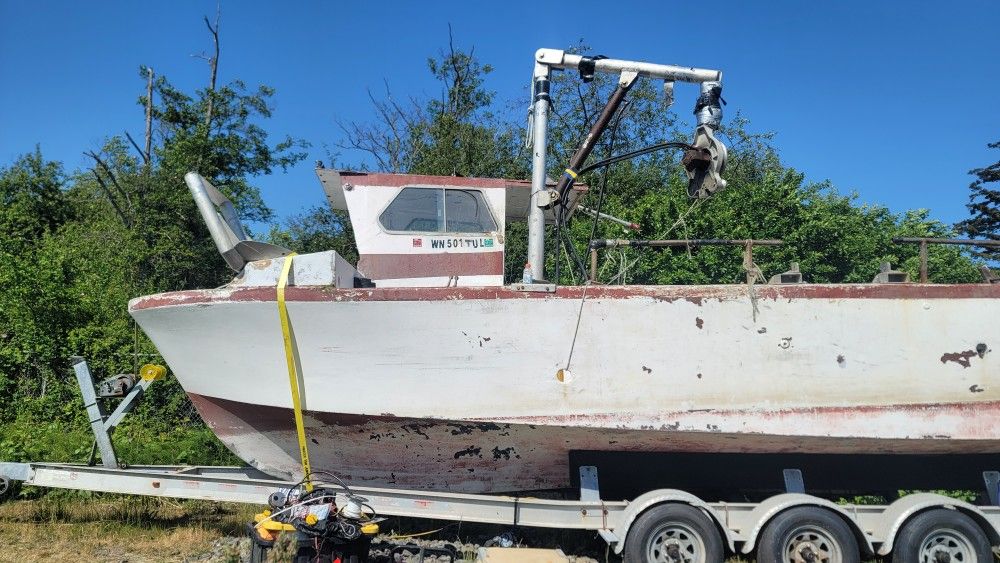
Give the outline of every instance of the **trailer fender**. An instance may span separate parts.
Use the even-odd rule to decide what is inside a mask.
[[[659,489],[644,493],[629,503],[622,514],[620,522],[612,531],[619,539],[614,546],[614,552],[620,555],[624,548],[630,526],[641,513],[654,506],[666,503],[681,503],[690,505],[700,509],[709,516],[721,534],[724,541],[730,552],[735,551],[733,538],[729,529],[720,518],[718,513],[707,503],[699,498],[684,491],[672,489]]]
[[[828,509],[841,516],[851,529],[866,554],[874,553],[870,538],[863,531],[854,517],[840,506],[828,500],[801,493],[786,493],[771,497],[762,502],[752,510],[746,521],[752,523],[752,527],[746,537],[740,552],[748,554],[754,550],[756,541],[766,525],[778,514],[788,509],[799,506],[814,506]]]
[[[922,511],[933,508],[941,508],[957,510],[971,517],[983,530],[993,546],[1000,545],[1000,530],[978,507],[960,500],[933,493],[915,493],[904,497],[890,504],[873,526],[874,537],[884,538],[876,554],[882,556],[888,555],[894,547],[894,542],[903,525],[911,518]]]

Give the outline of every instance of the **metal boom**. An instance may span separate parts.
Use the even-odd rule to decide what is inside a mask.
[[[638,77],[644,77],[664,80],[664,90],[672,99],[673,83],[677,81],[702,84],[702,100],[708,92],[717,96],[722,77],[722,71],[606,58],[592,58],[555,49],[539,49],[535,54],[533,78],[531,118],[532,182],[528,221],[529,229],[527,262],[534,280],[544,280],[545,244],[545,224],[544,209],[552,206],[559,198],[559,190],[548,190],[546,173],[547,125],[550,100],[550,77],[553,70],[576,69],[589,76],[599,73],[620,75],[618,89],[604,113],[608,114],[601,127],[594,127],[573,159],[570,167],[582,165],[603,129],[631,86]],[[696,135],[696,146],[701,142],[706,150],[716,144],[709,128],[717,128],[721,110],[715,113],[699,111],[702,106],[695,106],[698,117],[698,131]],[[698,182],[715,180],[720,190],[725,184],[716,173],[706,175],[703,170],[697,177]],[[719,159],[724,166],[725,150],[722,146]],[[695,173],[689,170],[689,174],[695,182]],[[709,188],[709,193],[716,188]]]

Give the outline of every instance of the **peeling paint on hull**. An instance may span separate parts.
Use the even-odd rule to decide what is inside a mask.
[[[368,484],[475,492],[531,490],[566,486],[568,450],[858,453],[1000,453],[1000,358],[993,351],[1000,339],[997,318],[1000,286],[837,285],[759,286],[757,321],[744,286],[716,286],[592,288],[585,305],[570,376],[560,379],[580,305],[578,288],[562,288],[555,294],[515,292],[504,288],[408,288],[364,290],[305,287],[290,288],[288,306],[302,362],[308,430],[315,464]],[[239,456],[268,472],[296,474],[298,466],[283,353],[272,287],[163,294],[133,300],[129,310],[154,342],[211,427]]]
[[[575,426],[536,422],[421,419],[308,412],[305,416],[312,467],[332,471],[351,482],[396,487],[469,492],[506,492],[563,488],[570,486],[569,454],[570,450],[647,452],[735,453],[915,454],[982,453],[998,452],[977,440],[957,440],[931,436],[891,440],[724,432],[680,426],[646,430],[580,426],[581,422],[600,425],[604,420],[574,420]],[[298,452],[291,409],[265,407],[195,395],[190,396],[204,419],[224,443],[239,456],[265,472],[286,477],[300,474]],[[976,417],[993,418],[1000,416],[1000,403],[991,403],[973,411],[962,405],[941,405],[921,408],[918,417],[926,430],[939,418],[959,417],[974,425]],[[850,417],[878,423],[879,413],[863,412],[851,413],[823,412],[809,413],[772,413],[770,417],[789,429],[808,420],[809,426],[821,425],[825,419],[835,425]],[[704,420],[744,419],[750,424],[761,413],[702,413]]]

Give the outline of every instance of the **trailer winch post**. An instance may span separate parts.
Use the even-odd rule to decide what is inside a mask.
[[[72,364],[95,439],[95,447],[101,454],[102,466],[110,468],[119,468],[110,433],[135,406],[144,393],[153,382],[163,378],[166,370],[160,366],[148,365],[142,367],[139,379],[110,415],[106,415],[97,395],[92,375],[84,358],[73,355],[70,359]]]
[[[106,416],[102,407],[97,398],[92,376],[86,361],[81,357],[75,356],[71,359],[87,413],[95,439],[97,448],[100,452],[103,466],[115,469],[118,465],[114,449],[111,441],[110,434],[105,426]]]

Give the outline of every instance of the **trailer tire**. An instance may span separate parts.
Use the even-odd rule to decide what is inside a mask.
[[[624,550],[624,563],[647,563],[659,561],[667,561],[668,549],[679,551],[680,559],[672,559],[689,563],[723,563],[724,547],[718,530],[710,518],[699,509],[686,504],[667,503],[656,506],[642,513],[630,528],[626,538]]]
[[[994,560],[989,540],[978,524],[969,516],[956,510],[941,508],[936,508],[919,513],[905,523],[896,539],[892,554],[892,563],[937,562],[937,552],[943,552],[949,556],[947,560],[969,563],[989,563]]]
[[[801,561],[815,561],[819,563],[860,563],[860,553],[856,537],[850,528],[840,516],[829,510],[813,506],[800,506],[784,511],[773,518],[766,526],[758,542],[757,563],[787,563]],[[805,549],[812,553],[802,553]]]
[[[8,499],[13,497],[16,493],[16,483],[4,477],[0,477],[0,503]]]

